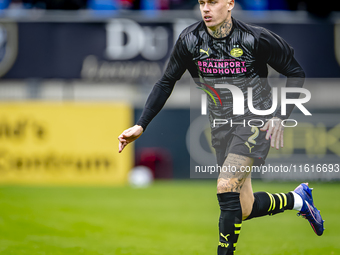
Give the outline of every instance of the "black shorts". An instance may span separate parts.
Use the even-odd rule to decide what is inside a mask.
[[[270,147],[270,140],[266,140],[265,137],[267,133],[266,131],[261,131],[259,127],[252,127],[240,125],[236,125],[231,128],[227,129],[215,130],[212,134],[212,142],[216,152],[217,162],[218,166],[222,166],[228,154],[232,153],[253,158],[254,158],[254,165],[263,165],[268,154]]]

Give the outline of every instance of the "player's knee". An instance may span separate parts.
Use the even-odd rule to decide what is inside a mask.
[[[217,184],[217,194],[223,193],[226,192],[225,189],[225,187],[227,183],[224,181],[219,181]]]
[[[218,194],[227,192],[228,182],[230,181],[225,180],[221,179],[223,180],[219,180],[217,184],[217,192]]]
[[[238,192],[239,194],[241,187],[241,181],[240,181],[236,179],[229,180],[231,179],[226,180],[224,179],[220,179],[217,184],[217,192],[218,194],[222,193],[231,192]]]

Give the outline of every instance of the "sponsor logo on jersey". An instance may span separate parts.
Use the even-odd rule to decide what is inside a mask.
[[[237,47],[233,48],[230,52],[231,56],[236,57],[236,58],[242,56],[243,54],[243,50],[241,48]]]
[[[213,74],[218,74],[222,75],[229,74],[237,74],[246,73],[247,71],[246,62],[244,61],[235,61],[235,59],[206,59],[208,60],[197,61],[197,65],[199,69],[202,73]]]

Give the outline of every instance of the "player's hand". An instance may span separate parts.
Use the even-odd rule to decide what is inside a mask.
[[[282,120],[280,118],[274,117],[268,121],[260,130],[263,131],[267,131],[266,137],[266,140],[270,140],[268,139],[271,138],[271,146],[272,148],[276,147],[277,150],[280,148],[280,142],[281,144],[281,149],[284,145],[283,140],[284,127],[281,124]],[[276,142],[276,146],[275,145]]]
[[[123,131],[121,135],[118,136],[119,144],[119,153],[123,152],[122,151],[127,145],[135,140],[141,136],[143,132],[143,128],[141,126],[137,125]]]

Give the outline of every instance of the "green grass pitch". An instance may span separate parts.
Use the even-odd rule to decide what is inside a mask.
[[[0,186],[0,254],[11,254],[16,255],[27,254],[62,255],[73,254],[158,255],[182,255],[215,254],[218,241],[218,223],[219,212],[215,190],[215,181],[204,181],[189,180],[185,181],[160,181],[145,189],[135,189],[128,187],[40,187]],[[340,221],[338,217],[340,210],[339,196],[340,192],[339,183],[311,183],[310,186],[314,187],[314,199],[325,220],[325,234],[320,237],[315,235],[307,220],[296,216],[296,211],[288,211],[282,214],[255,219],[243,223],[236,254],[243,255],[293,255],[317,255],[340,254]],[[269,183],[257,181],[253,183],[254,191],[286,192],[295,188],[300,183]]]

